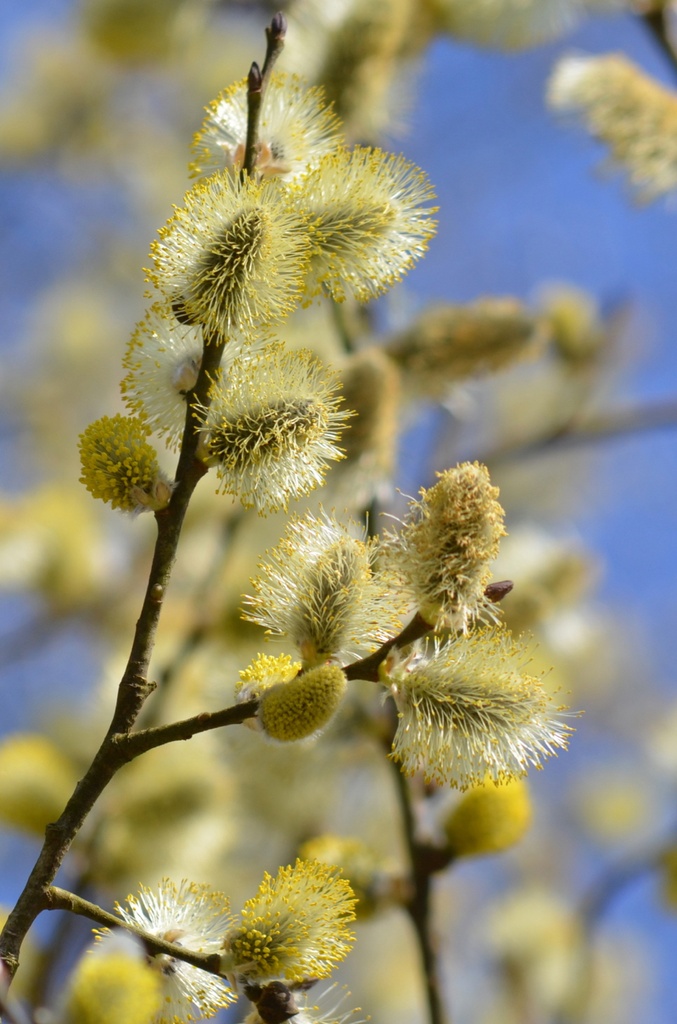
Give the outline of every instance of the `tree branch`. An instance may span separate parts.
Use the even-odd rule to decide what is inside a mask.
[[[534,456],[553,449],[598,442],[635,433],[677,426],[677,400],[669,399],[662,402],[604,411],[583,417],[575,416],[564,423],[556,425],[540,436],[525,441],[509,442],[486,453],[478,460],[490,466],[520,458]]]
[[[433,631],[434,627],[429,623],[417,612],[414,616],[398,635],[386,641],[379,649],[368,656],[352,663],[343,669],[348,680],[354,680],[379,681],[379,667],[394,647],[405,647]],[[485,596],[496,605],[513,590],[513,581],[503,580],[490,583],[485,589]]]
[[[419,949],[429,1018],[429,1024],[445,1024],[446,1019],[440,992],[437,958],[431,933],[431,922],[430,903],[432,874],[448,863],[449,858],[440,850],[440,861],[429,858],[437,852],[426,845],[418,842],[416,836],[416,826],[410,784],[398,765],[391,760],[401,812],[402,824],[411,864],[411,896],[404,905],[411,920]]]
[[[258,156],[258,128],[263,97],[274,65],[283,48],[287,25],[285,16],[280,12],[273,17],[270,26],[266,28],[267,49],[263,69],[254,61],[251,66],[248,77],[247,92],[247,103],[248,115],[245,151],[241,175],[242,179],[252,176]]]
[[[200,423],[209,405],[209,389],[220,362],[225,341],[217,337],[205,337],[202,363],[194,389],[187,396],[186,424],[176,474],[176,483],[168,508],[156,514],[158,533],[147,586],[127,665],[119,686],[111,724],[88,770],[77,786],[58,820],[47,826],[44,844],[23,890],[8,917],[0,937],[0,956],[12,978],[18,966],[21,944],[35,919],[45,907],[45,895],[74,839],[96,801],[118,770],[129,758],[121,741],[133,726],[145,701],[156,686],[146,679],[163,601],[169,581],[188,504],[197,484],[207,469],[196,457]]]
[[[671,66],[673,72],[677,74],[677,55],[673,47],[667,28],[665,11],[662,9],[656,9],[645,12],[639,15],[640,19],[645,25],[660,49],[667,58]]]
[[[240,724],[246,720],[255,716],[259,701],[255,699],[214,712],[205,712],[188,719],[161,726],[144,729],[121,738],[120,743],[127,759],[131,760],[139,755],[157,747],[180,740],[187,740],[200,733],[235,724]]]
[[[379,667],[393,647],[404,647],[432,631],[433,627],[417,612],[412,619],[397,636],[386,641],[379,649],[368,656],[345,667],[344,671],[348,680],[356,680],[379,681]]]
[[[110,928],[123,928],[139,938],[150,955],[164,954],[221,977],[220,968],[221,957],[218,953],[204,954],[193,952],[178,944],[169,942],[126,922],[113,914],[71,892],[51,885],[45,893],[44,910],[64,910],[87,918],[100,925]]]

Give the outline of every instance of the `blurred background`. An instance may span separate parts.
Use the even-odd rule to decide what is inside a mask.
[[[364,4],[376,24],[373,63],[354,72],[358,98],[336,91],[350,138],[402,152],[427,172],[439,197],[439,230],[425,259],[368,313],[348,307],[358,350],[374,343],[400,358],[404,385],[375,508],[395,514],[442,469],[466,458],[485,461],[500,489],[509,531],[494,575],[517,584],[504,606],[507,624],[536,636],[535,661],[570,706],[581,711],[570,751],[529,776],[536,812],[530,836],[506,856],[465,861],[438,879],[436,901],[445,984],[456,1024],[565,1021],[559,998],[571,975],[576,911],[592,895],[605,907],[594,933],[595,990],[582,1021],[668,1024],[677,1016],[677,886],[661,856],[677,839],[677,695],[674,662],[677,472],[677,239],[674,198],[642,205],[596,141],[546,107],[546,83],[563,54],[621,52],[670,88],[677,73],[643,18],[628,5],[508,49],[464,40],[437,26],[427,4],[397,21],[407,4]],[[93,418],[120,411],[121,360],[131,331],[143,315],[148,245],[188,186],[189,145],[208,101],[264,56],[263,29],[276,7],[200,0],[12,0],[0,6],[0,303],[2,373],[0,419],[0,728],[4,734],[45,734],[51,743],[44,765],[61,750],[64,776],[86,763],[102,735],[141,599],[153,524],[98,508],[78,483],[77,436]],[[266,750],[268,772],[256,779],[261,749],[246,736],[204,737],[171,754],[172,791],[163,752],[121,777],[63,883],[79,879],[105,903],[165,874],[218,884],[238,902],[252,893],[257,875],[294,856],[294,842],[324,828],[358,832],[398,860],[397,822],[383,828],[389,805],[379,794],[386,770],[362,744],[350,749],[340,731],[324,752]],[[246,519],[205,485],[190,521],[177,569],[176,596],[159,637],[157,673],[182,656],[164,715],[229,704],[233,682],[258,642],[255,627],[241,625],[236,608],[258,554],[280,537],[284,518]],[[475,309],[488,299],[510,300],[528,319],[539,344],[506,369],[459,374],[437,390],[408,370],[402,340],[432,304]],[[359,925],[357,951],[342,975],[372,1020],[424,1021],[408,924],[392,908]],[[321,36],[333,33],[351,5],[328,1],[323,8],[301,3],[288,10],[291,31],[279,67],[322,78]],[[0,903],[11,907],[37,850],[38,827],[5,807],[0,835]],[[292,318],[290,336],[330,357],[336,346],[334,313],[319,305]],[[149,854],[135,829],[150,807],[163,818],[162,851]],[[15,778],[13,762],[0,758],[0,790]],[[203,643],[194,651],[178,642],[197,626]],[[36,935],[48,945],[56,924],[40,919]],[[325,505],[339,500],[329,484]]]

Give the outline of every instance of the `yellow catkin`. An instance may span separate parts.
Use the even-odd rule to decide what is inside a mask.
[[[263,730],[271,738],[285,742],[300,740],[316,733],[325,727],[336,711],[343,697],[347,683],[345,673],[336,665],[323,665],[302,674],[290,682],[278,684],[265,691],[262,695],[259,716]]]
[[[46,825],[58,818],[74,788],[79,775],[74,764],[48,738],[35,734],[14,734],[0,746],[0,820],[7,824],[35,834],[42,834]]]
[[[507,297],[489,297],[464,306],[448,304],[434,306],[428,309],[403,332],[390,340],[386,346],[386,352],[402,371],[407,394],[434,399],[442,397],[454,383],[476,376],[497,372],[522,359],[538,355],[548,335],[543,320],[517,300]]]
[[[532,807],[527,783],[522,779],[514,779],[501,786],[489,781],[465,793],[444,824],[448,849],[454,857],[469,856],[502,852],[517,843],[529,828],[532,817]]]
[[[350,950],[354,937],[347,926],[355,919],[355,897],[347,880],[341,877],[336,867],[297,858],[294,866],[281,867],[274,878],[266,873],[256,896],[246,902],[241,913],[240,921],[225,937],[222,970],[249,979],[276,977],[291,981],[326,978]]]
[[[156,450],[146,439],[151,429],[143,418],[118,415],[112,417],[104,416],[90,424],[80,436],[79,444],[82,473],[80,481],[93,496],[111,504],[114,509],[131,512],[149,509],[156,511],[166,507],[171,496],[171,486],[164,477],[158,465]]]
[[[357,918],[362,919],[372,916],[384,905],[396,899],[400,889],[399,881],[377,853],[369,846],[357,838],[340,836],[329,834],[322,834],[304,842],[298,851],[303,859],[315,860],[328,865],[336,865],[341,869],[344,877],[348,880],[357,900],[355,911]]]
[[[600,56],[568,56],[559,61],[549,81],[547,98],[550,106],[557,111],[578,115],[588,132],[608,146],[612,163],[625,170],[640,199],[649,201],[677,189],[677,95],[647,75],[621,54]]]
[[[154,1018],[161,1006],[161,975],[148,966],[144,959],[123,953],[106,954],[98,950],[81,958],[72,977],[67,995],[63,1019],[65,1024],[118,1024],[123,1021],[127,1024],[146,1024]]]
[[[438,475],[438,481],[431,489],[422,489],[420,502],[414,501],[399,533],[388,540],[389,551],[423,617],[432,624],[465,628],[472,619],[492,614],[484,592],[491,575],[490,564],[498,553],[500,538],[504,535],[503,510],[498,501],[498,488],[492,486],[487,468],[476,462],[460,464]]]

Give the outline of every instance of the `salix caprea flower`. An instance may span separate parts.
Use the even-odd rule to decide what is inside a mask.
[[[339,708],[347,687],[347,677],[338,665],[322,664],[301,673],[288,682],[281,682],[265,689],[261,695],[257,717],[263,732],[268,738],[283,742],[292,742],[316,736],[324,729]]]
[[[238,703],[256,698],[260,701],[255,721],[247,720],[247,724],[262,731],[268,738],[283,742],[292,742],[319,734],[329,722],[340,705],[347,686],[347,679],[339,666],[327,664],[300,673],[303,664],[294,661],[287,655],[271,656],[260,653],[246,670],[240,671],[240,682],[236,685],[235,696]]]
[[[161,1019],[162,993],[162,979],[148,962],[142,943],[132,935],[119,929],[80,957],[70,976],[65,990],[61,996],[55,1019],[56,1024],[121,1024],[148,1024]]]
[[[492,605],[483,592],[491,576],[490,563],[498,553],[500,538],[504,535],[503,510],[498,501],[498,488],[491,486],[488,470],[478,463],[463,463],[438,475],[438,481],[431,489],[421,489],[421,501],[411,501],[409,511],[398,533],[387,535],[385,546],[386,559],[401,575],[403,589],[410,597],[423,617],[433,625],[464,629],[475,618],[492,618]]]
[[[374,568],[374,545],[356,538],[351,528],[325,513],[318,515],[308,512],[305,516],[291,519],[280,542],[259,566],[260,573],[252,582],[254,594],[246,598],[245,618],[263,625],[271,634],[285,637],[292,641],[306,664],[313,665],[330,658],[339,659],[379,645],[400,628],[399,613],[406,609],[398,599],[393,577]]]
[[[203,336],[201,327],[180,323],[169,303],[157,303],[152,306],[131,337],[124,360],[128,372],[121,385],[122,392],[129,409],[144,416],[155,433],[165,437],[168,445],[174,449],[178,446],[184,431],[186,420],[186,395],[195,385],[201,365],[203,350]],[[238,359],[243,362],[258,355],[268,342],[267,338],[248,340],[235,331],[229,338],[223,353],[219,369],[219,380],[226,379],[231,365]]]
[[[355,898],[348,882],[337,873],[337,869],[314,861],[297,860],[294,866],[281,867],[274,878],[266,873],[256,896],[245,903],[238,922],[234,924],[225,937],[222,971],[246,982],[280,979],[290,982],[300,982],[327,977],[339,962],[345,958],[352,946],[353,936],[348,926],[355,918],[354,908]]]
[[[375,149],[357,147],[351,150],[341,149],[327,155],[312,171],[290,187],[300,213],[309,220],[313,250],[306,292],[311,296],[326,290],[336,301],[343,301],[349,293],[363,302],[384,292],[403,276],[424,253],[436,229],[432,207],[428,206],[434,195],[431,185],[423,172],[404,158]]]
[[[520,50],[541,44],[553,39],[574,28],[578,21],[589,14],[611,12],[630,7],[630,0],[439,0],[435,5],[435,15],[440,27],[459,38],[475,44],[506,50]]]
[[[350,991],[334,983],[316,995],[313,988],[309,991],[294,991],[277,980],[264,986],[257,986],[255,1005],[242,1024],[277,1024],[281,1021],[293,1018],[293,1024],[366,1024],[372,1018],[362,1016],[361,1008],[344,1009],[351,995]],[[252,998],[252,986],[248,987],[248,995]]]
[[[82,473],[80,480],[93,496],[111,504],[113,508],[129,512],[138,512],[146,510],[158,511],[166,507],[171,497],[172,486],[158,465],[156,449],[146,440],[151,431],[148,422],[140,417],[126,417],[118,414],[112,417],[104,416],[90,424],[80,437],[79,445]]]
[[[211,392],[211,402],[202,430],[200,458],[216,467],[221,491],[238,497],[245,507],[255,507],[262,514],[287,508],[290,500],[309,493],[323,482],[328,462],[344,457],[335,442],[350,413],[339,410],[338,379],[308,350],[284,350],[278,345],[271,345],[257,358],[236,360],[230,369],[227,382],[216,381]]]
[[[304,279],[309,253],[308,231],[303,219],[289,201],[285,188],[275,182],[259,184],[249,178],[244,181],[226,172],[217,172],[208,178],[199,180],[185,196],[184,206],[176,210],[151,247],[154,269],[149,271],[150,279],[172,304],[180,320],[197,325],[202,324],[207,332],[227,336],[233,331],[283,319],[295,305]]]
[[[462,789],[490,780],[501,782],[524,775],[529,767],[540,767],[542,759],[566,748],[571,729],[560,720],[561,708],[554,706],[539,677],[524,672],[526,653],[505,631],[490,629],[418,646],[407,656],[389,655],[381,675],[396,703],[399,719],[391,754],[408,776],[422,770],[426,780]]]
[[[428,308],[404,331],[387,342],[385,351],[401,370],[405,396],[443,399],[453,384],[481,374],[494,373],[524,358],[538,354],[548,336],[544,318],[533,313],[522,303],[514,299],[488,297],[466,305],[441,304]]]
[[[341,142],[338,118],[326,106],[321,88],[305,85],[298,76],[277,71],[272,74],[263,96],[258,127],[258,146],[254,170],[261,177],[278,176],[284,179],[292,179],[315,165],[322,156],[338,147]],[[206,107],[207,115],[193,142],[194,159],[190,167],[193,176],[201,176],[223,169],[240,170],[244,161],[247,131],[247,79],[226,88]]]
[[[532,807],[528,784],[523,778],[513,778],[501,785],[488,781],[468,790],[445,819],[443,823],[447,851],[454,858],[498,853],[510,848],[522,838],[529,828],[532,820]]]
[[[365,919],[386,906],[398,901],[407,885],[394,865],[366,843],[357,838],[324,833],[305,841],[299,849],[300,857],[340,867],[357,898],[356,913],[358,919]]]
[[[640,199],[649,201],[677,189],[677,94],[651,78],[619,53],[600,56],[573,55],[562,58],[555,67],[548,85],[547,96],[549,105],[555,110],[579,116],[586,130],[609,147],[610,162],[625,170]]]
[[[239,672],[239,680],[235,688],[235,697],[238,704],[260,697],[265,690],[277,684],[290,682],[298,673],[302,666],[301,662],[294,662],[290,656],[285,654],[274,656],[263,654],[258,654],[247,668]]]
[[[130,410],[145,417],[152,429],[161,436],[166,436],[168,445],[175,448],[183,433],[186,420],[186,395],[195,385],[202,360],[203,342],[201,326],[179,323],[169,303],[154,303],[132,334],[123,363],[128,372],[121,385],[121,391]]]
[[[181,945],[196,953],[219,953],[223,936],[233,924],[227,897],[205,885],[184,881],[178,886],[165,877],[155,891],[144,886],[140,887],[139,895],[127,897],[126,906],[116,905],[116,910],[125,922],[166,940]],[[236,1000],[236,994],[223,979],[179,960],[162,954],[154,957],[151,963],[159,969],[162,980],[163,1007],[152,1024],[182,1024],[214,1016],[218,1010]],[[103,942],[108,941],[108,932],[104,929],[100,934]]]

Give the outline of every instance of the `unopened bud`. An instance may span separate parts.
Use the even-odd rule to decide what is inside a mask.
[[[286,35],[288,25],[286,17],[282,11],[276,13],[272,19],[269,30],[271,39],[276,40],[282,40]]]
[[[262,76],[261,71],[257,63],[253,62],[250,68],[248,79],[248,90],[250,94],[260,91],[262,86]]]
[[[484,593],[486,598],[493,603],[499,603],[513,590],[514,584],[512,580],[494,581],[486,586]]]

